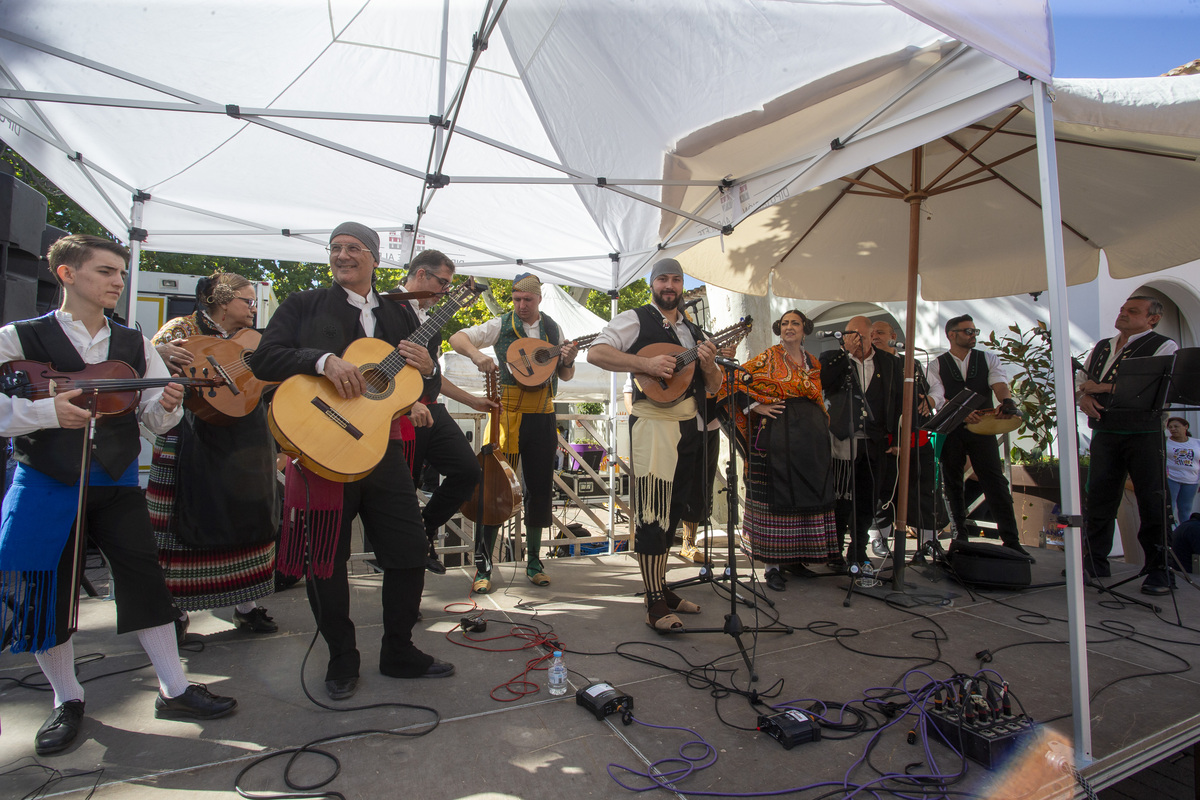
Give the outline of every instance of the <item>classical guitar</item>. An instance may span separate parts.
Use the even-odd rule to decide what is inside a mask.
[[[527,337],[516,340],[508,347],[505,358],[509,369],[515,380],[525,388],[533,389],[540,388],[550,381],[558,366],[560,355],[564,345],[550,345],[543,340]],[[574,340],[580,351],[588,349],[599,334],[591,334]]]
[[[698,344],[688,349],[673,343],[653,343],[638,350],[637,356],[650,358],[660,355],[675,355],[675,368],[670,378],[658,378],[645,373],[634,373],[634,380],[640,390],[652,404],[663,406],[674,405],[685,393],[692,382],[698,356]],[[712,335],[709,340],[719,349],[736,345],[750,332],[753,326],[753,318],[748,316],[738,322]]]
[[[71,400],[72,404],[91,411],[98,416],[118,416],[132,411],[139,402],[141,390],[160,387],[173,383],[187,387],[206,388],[211,392],[225,380],[218,376],[195,378],[140,378],[133,367],[121,361],[111,360],[86,365],[81,371],[58,371],[51,365],[40,362],[23,360],[8,362],[0,366],[0,392],[11,396],[35,400],[50,398],[74,389],[80,389],[84,392]]]
[[[478,457],[482,472],[482,477],[473,495],[462,507],[463,516],[475,523],[485,525],[500,525],[512,517],[520,507],[523,499],[523,493],[519,480],[499,448],[499,416],[504,410],[498,407],[490,414],[489,443],[481,448]],[[485,374],[486,396],[494,402],[499,403],[500,397],[497,373],[493,371]]]
[[[392,419],[408,410],[419,398],[423,389],[423,377],[393,346],[379,339],[363,338],[351,343],[341,357],[358,368],[368,389],[359,398],[343,399],[331,382],[322,376],[296,375],[284,381],[275,391],[269,411],[268,420],[272,432],[284,452],[295,455],[303,466],[322,477],[337,482],[350,482],[367,476],[382,459],[388,445]],[[421,326],[407,340],[423,348],[461,307],[474,300],[481,290],[471,280],[454,288]]]
[[[190,392],[185,399],[185,406],[208,424],[229,425],[256,409],[264,390],[279,383],[258,380],[247,363],[261,339],[261,333],[246,327],[229,338],[205,335],[193,336],[176,343],[193,354],[193,361],[181,370],[185,377],[219,376],[225,382],[211,392]]]

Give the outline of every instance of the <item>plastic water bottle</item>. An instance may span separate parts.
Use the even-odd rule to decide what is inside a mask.
[[[548,669],[547,685],[549,694],[553,696],[561,696],[566,694],[568,686],[567,681],[567,671],[561,651],[555,651],[550,665]]]

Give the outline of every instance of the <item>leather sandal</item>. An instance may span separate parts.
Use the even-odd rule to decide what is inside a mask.
[[[698,614],[701,610],[700,606],[679,596],[671,590],[665,591],[665,601],[669,609],[673,612],[688,614]]]
[[[547,586],[551,583],[550,579],[542,570],[540,564],[536,567],[527,568],[526,574],[529,581],[536,586]]]
[[[478,594],[486,594],[490,592],[491,586],[490,576],[477,574],[472,585],[472,592]]]
[[[660,615],[654,615],[654,608],[648,610],[646,624],[660,634],[666,634],[683,629],[683,623],[675,614],[670,612]]]

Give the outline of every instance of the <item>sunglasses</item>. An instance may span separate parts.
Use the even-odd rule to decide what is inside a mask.
[[[951,331],[953,333],[958,333],[970,336],[976,336],[981,333],[981,329],[975,328],[964,328]]]

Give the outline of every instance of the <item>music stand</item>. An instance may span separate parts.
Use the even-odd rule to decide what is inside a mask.
[[[1174,367],[1175,355],[1169,355],[1127,358],[1122,361],[1115,377],[1110,400],[1106,410],[1113,410],[1161,413],[1165,407]],[[1167,573],[1171,575],[1170,560],[1172,552],[1168,542],[1166,503],[1165,442],[1160,434],[1158,441],[1160,472],[1160,494],[1165,502],[1162,526],[1162,544],[1167,562]],[[1114,590],[1142,576],[1140,572],[1132,576],[1107,586],[1095,578],[1090,583],[1096,587],[1126,601],[1154,611],[1160,610],[1153,602],[1140,600]],[[1168,587],[1174,583],[1168,577]]]

